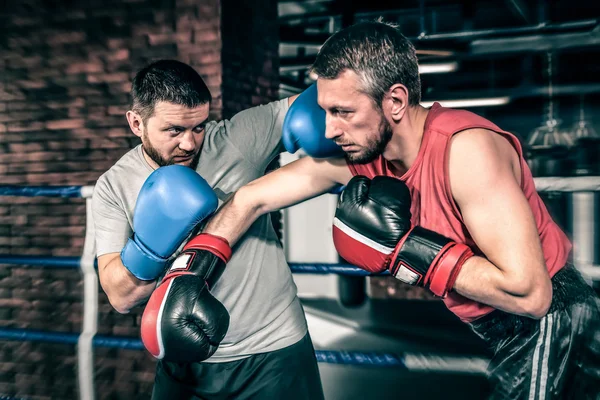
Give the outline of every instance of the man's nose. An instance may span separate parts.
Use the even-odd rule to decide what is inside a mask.
[[[194,134],[190,129],[189,131],[185,131],[183,135],[179,144],[179,148],[187,152],[191,152],[195,150],[196,144],[195,146]]]
[[[328,139],[333,139],[340,136],[342,132],[342,131],[337,125],[333,119],[330,115],[326,115],[326,119],[325,136]]]

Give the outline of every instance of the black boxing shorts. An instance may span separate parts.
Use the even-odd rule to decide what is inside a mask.
[[[267,353],[253,355],[238,361],[219,363],[177,363],[158,361],[152,400],[231,399],[241,400],[248,399],[323,400],[324,396],[315,353],[309,333],[302,340],[288,347]]]
[[[471,323],[471,327],[491,348],[494,354],[489,366],[489,378],[492,389],[490,399],[525,399],[530,400],[571,399],[600,399],[600,299],[572,265],[568,264],[552,278],[553,300],[549,311],[546,316],[538,320],[507,313],[497,310]]]

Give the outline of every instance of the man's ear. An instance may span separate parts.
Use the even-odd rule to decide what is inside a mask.
[[[126,112],[126,117],[131,130],[135,135],[141,138],[143,134],[144,130],[144,126],[143,121],[141,117],[137,112],[130,110]]]
[[[401,120],[405,113],[409,103],[408,98],[408,90],[405,85],[399,84],[393,84],[388,91],[388,92],[384,98],[390,116],[393,121],[398,122]]]

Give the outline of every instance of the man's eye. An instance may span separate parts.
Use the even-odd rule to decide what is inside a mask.
[[[196,133],[202,133],[204,131],[205,127],[203,126],[199,126],[194,129],[195,134]]]
[[[173,133],[177,134],[181,132],[183,130],[181,129],[176,127],[172,127],[167,130],[171,133]]]

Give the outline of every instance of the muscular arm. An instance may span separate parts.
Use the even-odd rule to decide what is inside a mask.
[[[486,257],[471,257],[463,266],[453,288],[463,296],[508,312],[540,319],[548,310],[552,296],[552,285],[547,271],[534,216],[520,186],[521,173],[516,152],[507,140],[494,133],[483,130],[469,130],[456,135],[451,144],[449,166],[450,181],[452,193],[462,215],[465,224],[474,240]]]
[[[304,157],[258,179],[239,189],[222,207],[206,226],[204,232],[223,237],[233,246],[257,218],[264,214],[291,206],[327,192],[337,184],[345,184],[350,180],[351,174],[344,159],[315,159]]]
[[[116,311],[123,314],[128,313],[132,308],[145,302],[150,296],[156,285],[156,281],[145,281],[139,280],[132,275],[123,264],[120,257],[120,253],[109,253],[98,257],[98,269],[100,284],[107,295],[110,303]]]

